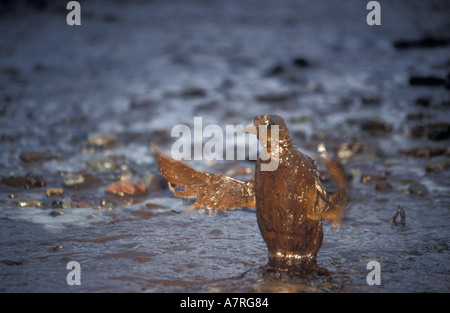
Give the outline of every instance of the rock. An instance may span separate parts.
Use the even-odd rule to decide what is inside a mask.
[[[17,187],[23,187],[28,189],[31,188],[39,187],[43,187],[47,184],[46,183],[43,179],[39,177],[23,176],[11,176],[7,178],[2,178],[2,183],[3,183],[10,186]]]
[[[49,252],[55,252],[63,248],[61,247],[63,246],[55,246],[57,245],[53,246],[50,248],[49,247]]]
[[[442,155],[446,153],[446,149],[437,147],[418,147],[420,148],[416,148],[406,151],[400,151],[410,156],[418,158],[430,158],[436,156]]]
[[[23,151],[19,156],[20,159],[25,163],[37,162],[42,161],[49,159],[49,156],[43,153],[34,151]]]
[[[63,215],[64,215],[64,212],[60,211],[51,211],[49,214],[49,216],[56,217]]]
[[[374,136],[384,136],[392,132],[392,128],[390,125],[383,122],[372,120],[366,120],[368,121],[363,121],[361,124],[361,129],[366,132]]]
[[[90,187],[99,182],[99,179],[91,174],[86,172],[72,172],[64,175],[63,181],[63,185],[66,187],[72,188],[76,190],[83,188]]]
[[[310,66],[310,64],[305,58],[301,57],[297,57],[293,59],[292,62],[293,65],[300,68],[304,68]]]
[[[450,44],[450,39],[446,38],[425,37],[417,40],[398,40],[393,42],[393,45],[396,49],[401,50],[416,48],[431,48],[442,47],[446,46]]]
[[[392,191],[393,187],[392,186],[389,182],[384,181],[380,181],[376,183],[375,187],[376,191],[387,192]]]
[[[443,158],[436,159],[431,162],[427,163],[425,166],[427,172],[441,172],[447,168],[450,167],[450,159],[446,157],[441,157]]]
[[[437,141],[446,140],[450,138],[450,123],[446,122],[435,122],[437,123],[421,124],[416,125],[411,128],[411,136],[417,138],[423,138],[432,140]]]
[[[155,105],[155,101],[151,99],[140,99],[138,100],[132,100],[130,103],[130,108],[132,109],[147,108]]]
[[[52,203],[52,207],[56,209],[57,208],[63,208],[64,202],[60,200],[54,200]]]
[[[358,143],[342,143],[337,146],[335,151],[339,159],[348,158],[349,158],[355,155],[356,154],[363,152],[366,146],[364,144]]]
[[[71,201],[70,203],[70,207],[73,208],[87,208],[91,207],[91,204],[85,201],[79,200],[81,201]],[[63,204],[63,208],[65,207]]]
[[[420,183],[415,182],[415,183],[410,184],[410,185],[408,188],[409,193],[417,194],[423,196],[429,195],[428,194],[429,192],[426,186]]]
[[[428,114],[421,112],[417,112],[419,113],[411,113],[406,116],[406,120],[409,121],[418,120],[422,120],[426,118],[430,118],[434,116],[432,114]]]
[[[192,87],[194,88],[189,88],[185,90],[181,93],[181,97],[190,98],[200,97],[204,97],[208,94],[207,93],[204,89],[200,88]]]
[[[276,65],[275,65],[267,71],[267,76],[270,77],[280,75],[285,73],[286,71],[285,67],[283,65],[279,64],[278,64]]]
[[[419,97],[415,99],[415,105],[416,105],[424,107],[429,107],[432,102],[430,97]]]
[[[83,174],[79,173],[69,173],[65,175],[64,174],[63,184],[66,186],[71,187],[69,186],[79,185],[84,183],[84,178]]]
[[[440,86],[444,86],[446,82],[446,80],[442,78],[434,76],[412,76],[411,78],[410,76],[409,84],[412,86],[426,86],[431,87]]]
[[[137,196],[144,195],[147,191],[147,190],[146,186],[137,182],[127,181],[120,181],[122,182],[117,182],[112,184],[106,188],[105,192],[108,193],[122,197],[125,196]]]
[[[23,263],[21,262],[9,260],[0,260],[0,263],[2,263],[9,266],[14,265],[23,265]]]
[[[107,149],[110,148],[117,146],[118,142],[117,137],[114,135],[110,133],[105,132],[101,132],[99,133],[93,134],[93,135],[89,137],[88,142],[89,146],[95,148]]]
[[[64,189],[62,188],[54,188],[50,189],[47,189],[46,192],[47,197],[55,196],[59,196],[63,195],[64,191]]]
[[[86,162],[86,164],[94,170],[100,173],[112,173],[117,166],[116,162],[111,158],[107,157],[96,156],[89,158]]]
[[[377,105],[381,103],[381,99],[379,95],[377,94],[369,94],[361,97],[361,103],[365,105]]]
[[[381,175],[377,175],[367,174],[361,175],[361,183],[366,183],[372,181],[380,181],[385,180],[388,175],[388,173],[386,172],[382,172]],[[381,185],[380,187],[382,187]]]
[[[44,204],[40,201],[35,200],[27,201],[21,201],[13,200],[12,203],[17,206],[22,207],[42,207],[43,205]]]

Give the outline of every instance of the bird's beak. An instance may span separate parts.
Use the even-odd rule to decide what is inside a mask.
[[[245,133],[252,134],[256,135],[257,134],[257,130],[255,125],[251,124],[251,125],[246,126],[242,132]]]

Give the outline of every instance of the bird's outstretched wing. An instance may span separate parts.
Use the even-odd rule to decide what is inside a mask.
[[[254,179],[247,182],[242,181],[220,174],[212,174],[197,171],[184,162],[175,159],[164,153],[159,147],[151,146],[156,157],[159,168],[162,175],[168,182],[169,189],[173,192],[175,196],[183,198],[191,198],[197,196],[196,200],[191,207],[195,208],[218,209],[225,212],[228,209],[232,210],[237,207],[246,207],[255,208],[255,195],[253,185]]]

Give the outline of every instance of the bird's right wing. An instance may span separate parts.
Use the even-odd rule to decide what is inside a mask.
[[[225,212],[228,209],[232,210],[237,207],[246,207],[255,208],[256,204],[255,195],[253,187],[254,179],[245,182],[220,174],[212,174],[197,171],[184,162],[172,158],[163,152],[160,148],[153,146],[153,150],[156,157],[161,174],[168,182],[169,189],[173,192],[175,196],[183,198],[191,198],[197,196],[196,200],[192,205],[193,208],[197,208],[218,209]]]

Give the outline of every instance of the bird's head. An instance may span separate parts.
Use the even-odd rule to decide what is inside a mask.
[[[284,120],[280,116],[276,115],[263,115],[259,116],[254,116],[254,123],[246,127],[243,132],[256,135],[262,146],[267,146],[270,150],[271,142],[275,140],[278,141],[279,146],[282,147],[287,148],[292,146],[292,140],[289,135],[289,131]]]

